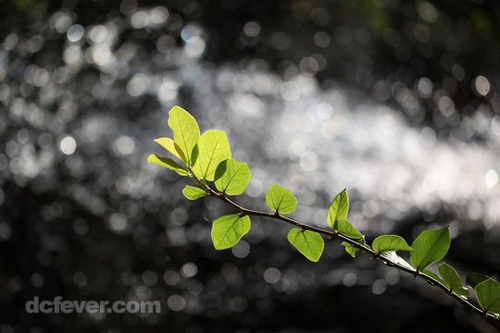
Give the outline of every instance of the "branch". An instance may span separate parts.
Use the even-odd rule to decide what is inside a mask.
[[[458,295],[454,292],[450,292],[449,288],[434,278],[422,272],[415,270],[392,261],[371,249],[364,246],[352,239],[344,235],[333,230],[329,230],[306,224],[279,214],[278,212],[274,213],[252,210],[244,207],[231,200],[224,194],[213,189],[203,182],[195,181],[207,190],[208,195],[219,199],[238,209],[242,215],[248,215],[259,216],[282,221],[302,229],[316,232],[326,236],[330,239],[337,238],[342,240],[377,259],[387,266],[393,267],[421,278],[430,285],[441,289],[448,295],[454,298],[464,305],[468,309],[473,311],[492,321],[497,325],[500,323],[495,314],[488,312],[482,310],[473,304],[467,299]]]

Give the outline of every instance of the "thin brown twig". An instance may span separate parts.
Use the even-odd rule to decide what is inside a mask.
[[[344,241],[364,252],[370,254],[373,258],[378,260],[388,266],[396,268],[400,270],[421,278],[432,286],[436,286],[471,310],[491,320],[498,325],[500,324],[497,315],[483,310],[472,303],[466,298],[460,296],[455,293],[451,292],[449,288],[436,279],[424,273],[409,267],[404,266],[385,257],[370,248],[364,246],[355,240],[333,230],[329,230],[303,223],[282,215],[276,212],[266,212],[248,209],[238,204],[230,199],[224,194],[214,190],[206,184],[201,184],[205,187],[209,195],[217,198],[229,204],[239,210],[241,214],[248,215],[259,216],[282,221],[300,228],[303,230],[308,230],[316,232],[326,236],[330,239],[335,237]]]

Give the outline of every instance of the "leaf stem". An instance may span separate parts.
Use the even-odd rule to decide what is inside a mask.
[[[400,270],[421,278],[432,286],[438,287],[446,293],[460,302],[467,308],[491,320],[498,325],[499,323],[496,315],[490,312],[482,310],[465,298],[460,296],[453,292],[450,293],[449,288],[434,278],[422,272],[390,260],[385,257],[381,256],[375,251],[362,245],[355,240],[350,238],[343,234],[333,230],[329,230],[303,223],[282,215],[277,212],[266,212],[248,209],[236,203],[221,193],[214,190],[204,182],[208,193],[213,196],[229,204],[239,210],[241,215],[246,215],[259,216],[282,221],[305,230],[313,231],[326,236],[329,239],[337,238],[348,243],[362,251],[367,253],[384,264],[388,266],[396,268]]]

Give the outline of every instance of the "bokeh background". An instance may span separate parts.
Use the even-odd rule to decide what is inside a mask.
[[[500,2],[492,0],[434,1],[379,0],[328,1],[324,0],[266,1],[247,0],[119,1],[94,1],[2,0],[0,10],[0,332],[126,331],[145,332],[383,332],[495,332],[491,325],[430,286],[377,263],[365,255],[351,260],[337,241],[329,242],[320,264],[309,263],[285,241],[289,225],[254,218],[252,231],[233,250],[214,251],[210,238],[210,221],[231,209],[212,199],[189,202],[179,193],[187,182],[172,172],[144,162],[149,152],[163,153],[152,139],[171,134],[167,127],[167,110],[178,103],[196,116],[202,129],[226,129],[236,158],[249,163],[253,180],[239,202],[253,208],[264,208],[265,190],[276,182],[292,190],[298,198],[297,219],[324,227],[328,203],[346,186],[352,201],[350,219],[371,239],[381,233],[399,233],[410,242],[422,229],[451,224],[453,240],[447,260],[463,273],[474,271],[495,275],[500,268],[500,186],[498,182],[500,142],[500,37]],[[162,300],[163,313],[147,315],[27,314],[23,304],[35,296],[49,300],[59,295],[71,300]]]

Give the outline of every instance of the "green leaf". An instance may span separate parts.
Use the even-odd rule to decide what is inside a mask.
[[[344,241],[340,244],[345,247],[345,251],[354,258],[358,255],[357,254],[362,250],[354,246],[349,243]],[[367,245],[365,238],[361,238],[363,239],[356,241],[365,247],[369,249],[370,248],[369,245]]]
[[[186,161],[184,154],[178,145],[174,143],[174,141],[170,138],[166,137],[162,137],[162,138],[155,139],[154,141],[160,145],[176,157],[182,161]]]
[[[227,249],[232,247],[238,243],[243,236],[249,232],[251,225],[249,216],[240,216],[240,214],[233,214],[229,215],[225,215],[218,218],[213,222],[211,234],[215,249],[220,250]]]
[[[422,232],[414,241],[411,246],[412,248],[410,259],[411,259],[411,265],[419,271],[421,271],[431,264],[442,259],[446,254],[450,246],[451,239],[450,237],[449,226],[441,229],[427,230]]]
[[[199,141],[198,146],[198,154],[193,169],[195,175],[202,179],[213,181],[215,176],[215,172],[218,165],[223,161],[231,157],[231,152],[229,143],[225,132],[221,130],[209,130],[204,132]]]
[[[280,213],[287,214],[294,212],[297,206],[297,199],[293,195],[291,191],[277,184],[273,184],[268,190],[266,196],[266,203],[269,208],[276,211]]]
[[[182,153],[179,157],[183,157],[183,161],[189,165],[191,160],[193,149],[200,139],[200,131],[197,123],[194,117],[185,110],[178,106],[174,106],[169,112],[168,126],[174,131],[174,140]]]
[[[386,251],[411,251],[411,248],[402,237],[395,235],[383,235],[378,237],[373,241],[372,246],[373,250],[379,253]]]
[[[474,272],[466,275],[466,284],[470,285],[474,287],[478,284],[488,279],[489,279],[489,277],[483,274],[475,273]]]
[[[445,281],[437,274],[427,269],[425,269],[421,272],[433,278],[441,283],[446,286],[447,285]]]
[[[192,200],[196,200],[203,197],[207,195],[207,192],[203,189],[201,188],[188,185],[186,185],[182,191],[183,194],[187,199]]]
[[[313,262],[318,262],[323,252],[324,247],[324,243],[323,239],[319,233],[312,231],[307,230],[303,231],[299,228],[294,228],[289,231],[287,237],[288,241],[302,254],[308,259]]]
[[[467,288],[465,288],[462,284],[459,276],[455,269],[451,266],[443,262],[443,263],[438,266],[438,271],[442,279],[445,283],[445,285],[449,287],[451,291],[456,293],[457,295],[464,296],[468,296],[469,292]]]
[[[482,309],[491,313],[500,314],[500,283],[490,278],[478,284],[475,288],[476,295],[479,303]]]
[[[215,172],[215,185],[218,190],[223,192],[228,195],[238,195],[242,194],[245,190],[250,180],[251,176],[251,172],[247,164],[242,162],[239,162],[231,158],[227,160],[219,163]]]
[[[332,202],[329,208],[327,218],[327,222],[330,227],[335,229],[334,225],[336,221],[341,220],[346,220],[349,208],[349,202],[348,193],[347,189],[345,189],[337,195]]]
[[[172,170],[176,172],[180,175],[183,176],[187,176],[189,175],[188,171],[182,168],[178,163],[173,160],[169,158],[157,156],[156,154],[150,154],[147,159],[147,163],[150,163],[158,165]]]
[[[337,227],[336,231],[350,238],[356,239],[360,239],[364,237],[364,235],[357,230],[349,221],[345,220],[337,220],[336,223]]]

